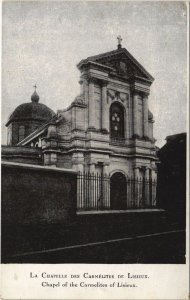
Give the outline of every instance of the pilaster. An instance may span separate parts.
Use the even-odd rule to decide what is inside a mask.
[[[146,139],[150,138],[149,137],[148,124],[148,96],[149,95],[145,94],[143,96],[143,134]]]
[[[89,103],[88,102],[88,95],[89,91],[88,88],[89,88],[87,79],[84,79],[83,83],[84,87],[83,86],[84,92],[84,94],[85,104]]]
[[[102,190],[103,198],[103,205],[104,209],[109,209],[110,207],[110,187],[109,170],[109,166],[108,164],[104,164],[103,167],[103,171],[102,169],[103,175],[103,180],[102,184],[103,192]]]
[[[109,113],[107,109],[107,84],[108,84],[107,82],[103,82],[102,87],[102,100],[101,104],[102,102],[101,113],[101,121],[102,127],[101,129],[106,132],[109,132]]]
[[[103,167],[103,176],[108,176],[109,174],[109,165],[108,164],[104,164]]]
[[[80,79],[82,80],[79,80],[80,88],[80,95],[84,95],[84,80]]]
[[[138,110],[138,95],[139,94],[135,93],[133,95],[133,122],[134,128],[133,126],[134,137],[139,137],[139,125]]]
[[[135,167],[134,170],[134,198],[132,200],[132,207],[135,206],[135,207],[139,207],[140,205],[140,192],[139,177],[139,167]]]
[[[134,170],[134,174],[135,178],[139,178],[139,167],[135,167]]]
[[[150,195],[150,187],[151,189],[150,184],[151,184],[150,181],[149,172],[150,172],[149,168],[146,168],[145,171],[145,204],[146,206],[150,206],[151,202]]]
[[[43,161],[45,166],[49,166],[56,167],[57,165],[57,152],[55,151],[56,152],[52,151],[46,151],[48,152],[44,152],[43,155]]]
[[[72,160],[72,165],[73,169],[79,172],[83,173],[84,171],[84,155],[81,151],[81,154],[80,152],[78,153],[73,153]]]
[[[150,174],[151,178],[152,189],[152,193],[151,198],[152,198],[151,200],[151,204],[152,206],[156,206],[156,196],[157,180],[157,170],[153,169],[152,169]]]
[[[95,163],[91,163],[93,164],[90,164],[89,169],[90,173],[95,173]]]
[[[95,111],[94,94],[94,79],[90,77],[89,80],[89,93],[88,102],[89,118],[88,122],[89,126],[89,130],[94,130],[95,128]]]
[[[51,166],[55,166],[56,168],[57,162],[57,153],[59,152],[58,148],[57,133],[57,128],[55,124],[54,123],[50,123],[48,127],[47,137],[43,137],[41,140],[42,151],[43,159],[43,164],[46,165]]]

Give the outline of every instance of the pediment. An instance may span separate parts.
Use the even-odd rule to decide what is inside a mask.
[[[134,76],[138,77],[143,78],[152,82],[154,80],[152,76],[133,58],[128,53],[124,52],[123,53],[119,53],[112,57],[113,56],[104,57],[97,59],[96,58],[96,62],[111,67],[115,69],[117,74],[126,78],[134,77]]]
[[[154,79],[137,60],[124,48],[123,48],[102,54],[95,56],[89,57],[85,60],[82,60],[78,65],[79,70],[83,66],[90,62],[93,62],[98,64],[104,66],[112,68],[113,72],[117,75],[126,79],[133,77],[138,77],[146,80],[150,82],[150,83],[154,81]]]

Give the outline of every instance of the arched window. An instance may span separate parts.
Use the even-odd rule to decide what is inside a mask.
[[[122,106],[118,103],[113,103],[110,108],[110,129],[111,137],[114,138],[124,138],[124,110]]]
[[[19,142],[23,140],[25,136],[25,128],[22,124],[20,127],[19,125]]]

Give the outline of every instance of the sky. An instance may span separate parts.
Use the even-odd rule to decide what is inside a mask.
[[[16,2],[3,2],[2,13],[2,98],[1,104],[2,144],[6,144],[6,129],[5,125],[9,116],[18,105],[29,101],[34,90],[33,86],[37,83],[37,91],[40,97],[40,102],[45,104],[55,111],[66,108],[80,92],[79,81],[80,73],[76,66],[79,61],[90,56],[117,49],[117,36],[122,35],[122,46],[128,50],[145,68],[155,79],[152,85],[149,100],[149,107],[154,115],[154,136],[157,140],[156,145],[160,148],[165,142],[166,136],[186,131],[187,75],[187,22],[187,11],[185,2],[132,2],[124,1],[120,2],[72,1],[22,1]]]

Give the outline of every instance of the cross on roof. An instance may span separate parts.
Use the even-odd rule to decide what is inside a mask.
[[[120,35],[117,37],[118,41],[118,45],[121,45],[121,41],[122,41],[121,35]]]
[[[35,88],[35,92],[37,87],[36,83],[33,87]]]

